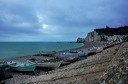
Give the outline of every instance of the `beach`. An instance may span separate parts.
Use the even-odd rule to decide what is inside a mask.
[[[102,45],[106,42],[85,42],[83,46],[81,47],[76,48],[74,49],[70,49],[72,50],[76,50],[77,52],[77,50],[90,48],[94,46],[104,46]],[[4,59],[0,59],[0,62],[4,62],[5,60],[5,62],[15,60],[22,61],[26,61],[28,59],[36,57],[32,55],[28,55],[30,56],[26,56],[16,57],[8,58]],[[63,50],[64,51],[58,51],[55,53],[65,52],[70,50]],[[37,59],[37,57],[40,58],[40,56],[36,56]],[[41,58],[42,58],[42,57],[41,56]]]
[[[102,52],[89,56],[85,59],[77,61],[68,65],[61,67],[55,70],[47,71],[41,71],[40,69],[40,73],[36,74],[22,73],[11,71],[10,72],[11,75],[13,75],[13,78],[6,80],[6,84],[98,84],[104,80],[106,79],[104,78],[108,76],[104,75],[107,71],[109,73],[108,71],[110,66],[118,65],[119,63],[120,56],[124,55],[125,56],[127,52],[128,48],[128,42],[123,42],[125,43],[120,44],[102,51]],[[84,44],[87,44],[82,47],[74,49],[72,50],[76,50],[87,49],[94,46],[104,46],[104,43],[100,42],[89,42]],[[41,56],[23,56],[25,57],[20,57],[5,59],[0,60],[0,62],[4,61],[5,62],[13,60],[25,61],[31,58],[35,57],[42,58]],[[64,52],[66,51],[62,51],[60,52]],[[69,51],[68,49],[67,51]],[[125,61],[127,61],[126,59]],[[119,66],[118,68],[120,68]]]

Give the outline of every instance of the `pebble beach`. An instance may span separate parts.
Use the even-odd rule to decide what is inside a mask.
[[[111,82],[112,81],[112,77],[110,78],[111,80],[105,80],[109,78],[108,73],[110,76],[113,70],[110,69],[110,67],[116,66],[120,65],[120,60],[122,60],[122,55],[123,56],[125,57],[123,58],[127,58],[128,48],[128,42],[124,42],[124,43],[117,45],[114,46],[110,48],[106,49],[99,53],[89,56],[85,59],[80,60],[65,66],[63,66],[57,69],[48,71],[40,70],[38,70],[36,71],[40,73],[35,74],[37,75],[30,73],[22,73],[11,71],[9,71],[12,76],[13,74],[13,78],[9,79],[8,79],[4,82],[7,84],[99,84],[103,82],[103,81],[107,81]],[[79,48],[73,49],[71,50],[80,50],[85,49],[85,50],[89,48],[94,46],[98,47],[100,46],[104,46],[105,43],[103,42],[86,42],[84,46]],[[0,59],[0,62],[5,62],[13,60],[24,61],[25,61],[31,58],[43,58],[40,56],[25,56],[21,57],[18,57],[6,59]],[[116,67],[117,71],[121,73],[122,73],[123,70],[122,67],[118,66],[120,67]],[[121,79],[117,81],[119,83],[117,84],[122,84],[119,82],[123,82],[123,78],[121,81]],[[127,63],[127,59],[123,59],[124,60],[122,61]],[[127,66],[124,66],[125,64],[123,65],[126,71]],[[62,52],[66,52],[64,51],[59,51]],[[115,81],[114,78],[113,81]],[[58,51],[57,53],[59,53]]]

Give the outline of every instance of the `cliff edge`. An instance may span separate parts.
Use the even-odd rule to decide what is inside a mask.
[[[96,29],[92,32],[88,33],[86,38],[79,38],[78,37],[77,42],[94,42],[99,41],[114,42],[120,42],[128,40],[128,26],[121,27],[115,28],[111,28],[107,26],[105,27],[107,28],[102,28]]]

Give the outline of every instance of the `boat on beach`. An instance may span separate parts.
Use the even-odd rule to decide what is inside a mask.
[[[52,69],[56,69],[60,66],[63,61],[62,60],[52,59],[47,59],[45,60],[41,59],[37,59],[33,58],[29,60],[27,60],[31,63],[36,63],[37,62],[36,66],[40,68],[47,68]]]
[[[87,53],[82,53],[76,52],[78,53],[73,53],[69,52],[71,53],[67,52],[61,53],[63,55],[75,55],[79,56],[83,55],[87,55]]]
[[[97,47],[96,53],[102,52],[103,51],[103,47]]]
[[[27,71],[34,71],[36,67],[36,64],[38,63],[32,63],[34,64],[30,63],[23,62],[17,61],[9,61],[11,62],[7,62],[7,65],[12,69],[18,71],[24,71],[22,72]]]
[[[108,48],[110,48],[114,46],[115,44],[116,46],[116,43],[110,42],[109,41],[103,49],[104,50]]]
[[[59,53],[55,55],[57,57],[63,60],[62,65],[68,64],[78,60],[79,58],[78,54],[73,53],[63,52],[64,53]]]
[[[88,49],[88,55],[92,55],[97,53],[102,52],[103,48],[104,47],[96,47],[92,46],[94,47]]]
[[[62,65],[69,64],[78,60],[79,59],[77,55],[77,57],[75,56],[71,56],[69,57],[65,57],[61,58],[65,61],[62,62]]]
[[[85,53],[81,51],[77,51],[75,52],[66,52],[62,53],[65,55],[69,55],[72,56],[70,55],[74,56],[78,56],[79,59],[86,58],[88,54],[89,53]]]

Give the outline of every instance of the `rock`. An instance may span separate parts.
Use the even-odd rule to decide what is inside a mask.
[[[77,40],[77,43],[81,43],[85,42],[85,39],[84,38],[80,38],[80,36]]]
[[[78,37],[77,42],[86,42],[84,41],[88,42],[101,41],[116,42],[121,42],[125,40],[128,40],[128,34],[125,32],[127,31],[121,31],[123,32],[119,31],[122,30],[123,28],[122,26],[122,29],[119,27],[120,28],[115,28],[115,31],[113,28],[108,29],[111,31],[111,33],[107,31],[109,30],[106,28],[102,29],[96,29],[93,31],[88,33],[86,37],[87,38],[79,38]],[[127,26],[126,30],[128,29],[128,28]],[[124,32],[126,33],[123,33]]]
[[[128,36],[128,35],[115,35],[111,36],[105,35],[100,35],[95,31],[88,33],[87,38],[86,36],[85,41],[89,42],[96,41],[105,41],[112,42],[117,41],[122,42],[122,39],[127,36]]]

